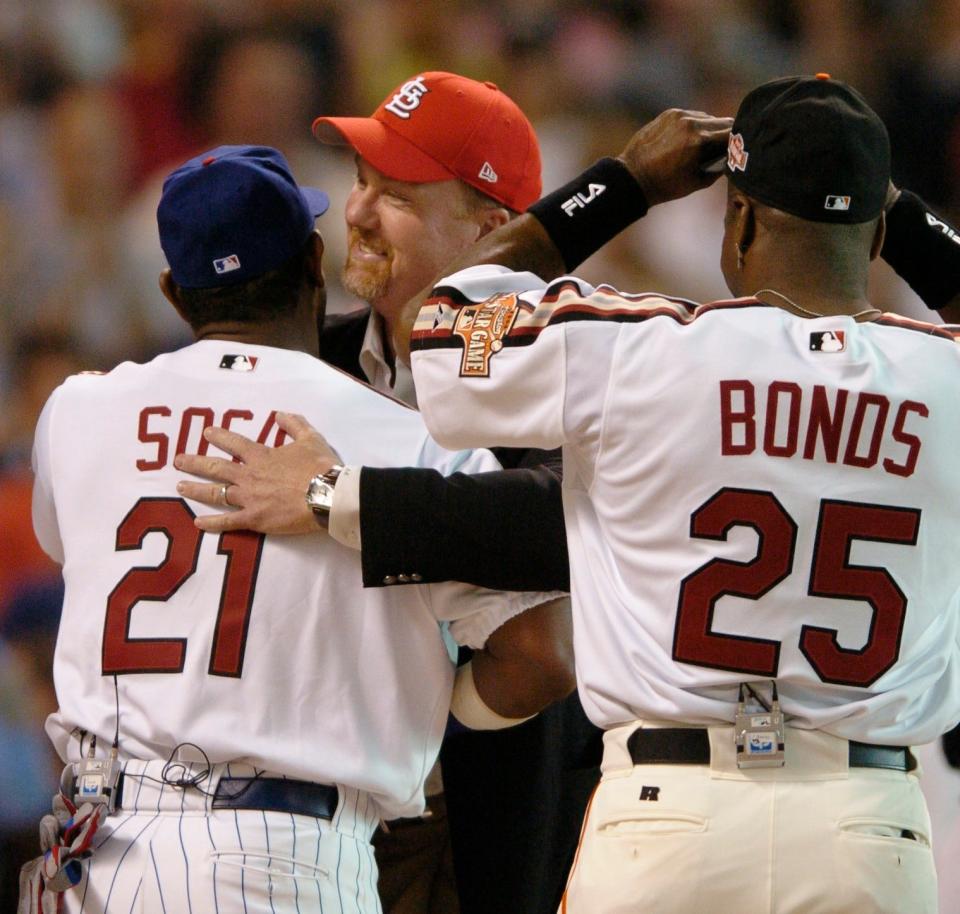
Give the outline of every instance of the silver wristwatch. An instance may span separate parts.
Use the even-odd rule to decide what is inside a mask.
[[[326,472],[312,478],[306,492],[306,502],[313,512],[318,523],[326,528],[332,506],[336,482],[343,469],[343,465],[335,464]]]

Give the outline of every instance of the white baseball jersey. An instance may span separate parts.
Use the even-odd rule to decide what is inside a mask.
[[[202,428],[223,425],[273,446],[279,443],[274,411],[300,412],[326,435],[345,462],[372,466],[430,466],[445,472],[490,470],[500,466],[488,452],[450,453],[431,442],[418,413],[370,389],[309,355],[274,348],[205,340],[142,365],[125,363],[105,375],[73,376],[52,394],[36,432],[34,522],[41,545],[63,565],[66,593],[54,662],[59,710],[48,719],[47,732],[64,760],[79,759],[78,728],[95,735],[103,752],[111,745],[117,723],[114,676],[119,694],[120,758],[165,759],[178,743],[195,743],[215,763],[240,761],[294,778],[347,786],[371,794],[384,818],[417,814],[423,809],[422,780],[436,757],[447,718],[454,668],[440,624],[461,644],[481,647],[490,631],[543,596],[493,593],[457,584],[362,589],[359,554],[323,536],[267,537],[249,532],[201,533],[193,523],[195,513],[212,511],[176,497],[175,454],[205,452]]]
[[[445,445],[564,446],[563,494],[572,580],[576,665],[582,700],[591,720],[605,728],[645,717],[704,724],[733,720],[738,682],[777,679],[783,708],[797,728],[817,728],[847,739],[888,744],[929,742],[960,719],[960,569],[954,557],[960,537],[960,411],[956,409],[960,348],[949,329],[887,315],[861,324],[849,317],[802,319],[751,298],[700,305],[651,295],[632,296],[567,277],[550,282],[486,265],[443,280],[420,313],[413,335],[413,369],[423,417],[434,436]]]

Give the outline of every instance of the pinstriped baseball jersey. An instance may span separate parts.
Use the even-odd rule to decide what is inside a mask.
[[[178,743],[193,742],[215,763],[241,761],[300,780],[345,785],[370,794],[381,817],[413,816],[423,810],[422,780],[436,757],[447,716],[454,669],[440,626],[446,622],[457,642],[480,647],[494,627],[543,597],[503,594],[452,584],[363,590],[358,554],[326,537],[265,537],[249,533],[202,534],[193,524],[194,514],[206,509],[176,497],[175,453],[201,451],[204,425],[227,425],[271,445],[277,443],[276,409],[301,413],[327,435],[346,463],[481,471],[499,466],[488,452],[446,452],[431,442],[418,414],[305,354],[259,346],[203,341],[143,365],[125,364],[104,376],[73,376],[51,396],[38,425],[35,446],[35,529],[44,548],[63,565],[66,593],[54,663],[59,710],[49,718],[46,729],[65,761],[80,758],[77,727],[97,736],[102,751],[111,744],[117,723],[114,676],[118,687],[120,758],[165,759]]]
[[[859,323],[849,316],[802,319],[752,298],[701,305],[652,295],[632,296],[567,277],[545,284],[535,277],[484,265],[443,280],[420,313],[412,338],[415,381],[426,426],[445,445],[563,446],[565,509],[574,601],[574,637],[579,688],[589,716],[602,727],[650,717],[706,724],[734,720],[737,682],[777,678],[783,707],[794,725],[876,744],[928,742],[960,719],[960,575],[953,548],[960,539],[960,488],[955,467],[960,445],[960,414],[955,407],[960,370],[960,348],[949,329],[890,316]]]

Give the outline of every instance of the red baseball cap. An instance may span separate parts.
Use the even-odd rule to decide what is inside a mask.
[[[426,183],[458,178],[513,210],[522,212],[541,196],[541,158],[534,129],[518,106],[492,82],[481,82],[446,72],[425,72],[403,83],[379,105],[370,118],[320,117],[313,122],[313,133],[323,143],[351,146],[376,169],[392,179],[415,183]]]

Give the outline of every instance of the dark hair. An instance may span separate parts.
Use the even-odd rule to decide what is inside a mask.
[[[194,288],[178,287],[183,314],[194,330],[215,322],[231,321],[254,323],[269,321],[279,316],[292,313],[296,308],[306,270],[307,253],[313,238],[312,233],[306,244],[292,257],[280,267],[240,284],[206,288]]]

